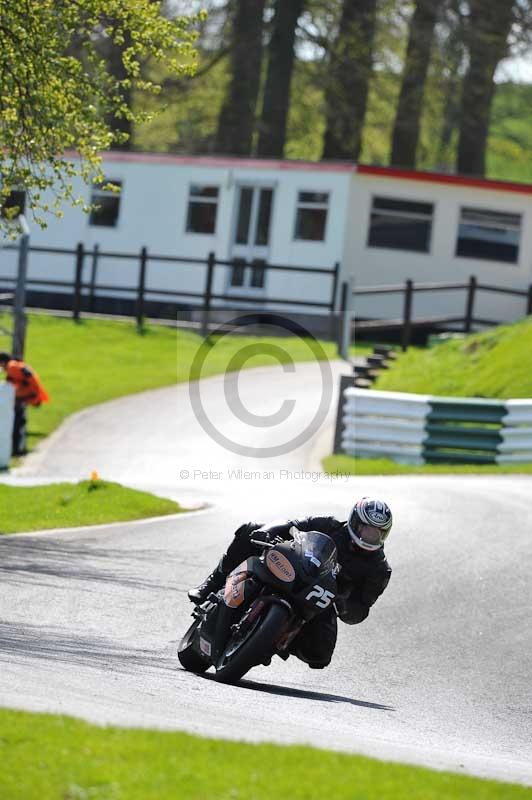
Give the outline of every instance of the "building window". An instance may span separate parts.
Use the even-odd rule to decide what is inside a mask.
[[[219,190],[217,186],[207,186],[194,185],[190,186],[186,231],[191,233],[212,234],[215,232]]]
[[[116,227],[118,221],[120,206],[122,181],[106,179],[103,183],[96,184],[93,188],[91,198],[91,205],[94,206],[91,210],[89,220],[90,226]],[[117,187],[119,191],[106,188],[110,186]]]
[[[244,258],[234,258],[231,272],[230,283],[231,287],[254,288],[260,289],[264,288],[265,272],[265,263],[264,259],[254,259],[249,265]]]
[[[328,210],[329,194],[325,193],[301,191],[298,194],[295,230],[294,239],[308,241],[324,241]]]
[[[470,208],[461,208],[460,218],[456,251],[456,256],[511,263],[518,263],[521,228],[521,215]]]
[[[373,201],[367,246],[419,252],[429,252],[434,207],[432,203],[415,202],[385,197],[374,197]]]
[[[25,191],[21,189],[13,189],[5,199],[3,203],[1,211],[3,216],[8,218],[13,219],[25,213],[26,197]]]

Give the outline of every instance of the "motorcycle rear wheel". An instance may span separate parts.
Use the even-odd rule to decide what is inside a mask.
[[[215,680],[224,683],[234,683],[244,676],[251,668],[261,663],[266,658],[270,657],[274,651],[274,646],[289,616],[287,609],[279,605],[275,604],[268,607],[263,618],[248,637],[243,638],[241,644],[235,647],[235,642],[232,636],[229,641],[224,652],[233,647],[233,652],[226,663],[216,669]]]
[[[178,647],[178,658],[181,664],[186,670],[199,674],[204,673],[210,666],[207,660],[199,655],[194,648],[195,638],[199,623],[198,621],[194,621],[184,635]]]

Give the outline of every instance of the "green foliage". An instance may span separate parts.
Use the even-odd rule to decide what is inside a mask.
[[[497,85],[493,108],[488,149],[488,173],[490,177],[527,182],[532,182],[532,160],[530,156],[532,152],[532,85],[505,83]]]
[[[35,220],[44,226],[46,213],[51,211],[60,217],[63,200],[83,206],[83,201],[73,195],[72,178],[78,174],[85,180],[102,181],[99,152],[123,141],[123,135],[111,130],[107,121],[111,117],[139,120],[148,118],[143,109],[130,110],[123,99],[131,91],[145,95],[157,94],[160,90],[159,83],[143,78],[141,67],[147,58],[164,63],[166,72],[175,75],[192,74],[195,67],[194,34],[190,27],[195,20],[171,19],[161,16],[159,3],[148,0],[43,0],[29,3],[18,0],[3,0],[0,30],[0,171],[2,175],[0,202],[16,187],[25,189]],[[125,77],[118,78],[108,71],[99,47],[106,40],[121,51]],[[52,189],[55,198],[50,207],[42,197],[46,189]],[[65,151],[74,150],[80,161],[69,161]],[[0,219],[0,226],[6,227],[5,219]]]
[[[146,97],[136,93],[134,106],[155,115],[153,119],[141,121],[135,126],[133,137],[134,147],[142,151],[157,152],[177,152],[187,154],[204,153],[212,151],[215,131],[228,79],[227,60],[221,60],[203,75],[200,73],[207,63],[205,56],[198,61],[198,74],[189,80],[173,80],[166,70],[159,65],[151,64],[147,70],[152,80],[157,80],[164,87],[161,96]]]
[[[184,510],[174,501],[124,487],[118,484],[96,479],[83,481],[76,484],[62,483],[39,486],[23,487],[0,484],[0,504],[2,511],[0,522],[0,535],[61,527],[75,527],[98,524],[103,524],[178,513]]]
[[[97,727],[68,717],[0,710],[0,759],[0,795],[3,800],[186,800],[302,800],[318,800],[324,797],[340,800],[492,800],[524,800],[532,795],[531,788],[399,764],[387,763],[373,759],[321,750],[305,746],[282,746],[206,739],[182,733]],[[199,679],[190,677],[190,686],[200,687]]]

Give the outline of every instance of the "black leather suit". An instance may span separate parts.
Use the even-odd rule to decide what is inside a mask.
[[[260,548],[250,542],[252,538],[270,540],[277,536],[290,540],[289,530],[293,526],[302,531],[317,531],[329,535],[336,544],[341,571],[338,576],[338,586],[342,597],[336,601],[336,607],[323,612],[306,624],[292,645],[292,653],[314,668],[323,668],[330,663],[337,639],[337,615],[346,624],[357,624],[365,620],[371,607],[386,588],[391,577],[391,570],[382,548],[376,551],[364,550],[352,542],[347,528],[347,524],[332,517],[317,516],[268,526],[250,522],[239,527],[234,534],[234,538],[219,565],[226,575],[247,558],[258,553]]]

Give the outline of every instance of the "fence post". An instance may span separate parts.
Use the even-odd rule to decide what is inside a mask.
[[[411,279],[407,279],[405,284],[404,305],[403,324],[401,342],[402,350],[405,351],[407,350],[411,340],[412,324],[411,325],[413,292],[413,282]]]
[[[466,306],[464,322],[464,333],[470,333],[472,327],[474,303],[477,283],[476,276],[470,276],[469,284],[467,294]]]
[[[532,314],[532,284],[530,284],[528,289],[527,306],[527,310],[526,315],[528,316]]]
[[[337,344],[338,354],[341,355],[342,350],[343,336],[344,318],[347,299],[347,282],[342,282],[340,289],[340,296],[339,309],[336,340]]]
[[[208,337],[208,328],[211,303],[213,278],[215,265],[215,253],[211,251],[208,255],[207,264],[207,271],[205,287],[201,332],[204,337]]]
[[[144,311],[144,300],[147,264],[147,246],[142,246],[140,254],[139,274],[137,292],[136,315],[137,328],[141,330],[143,325]]]
[[[78,322],[80,318],[81,299],[82,277],[84,258],[85,255],[83,243],[79,242],[76,248],[75,277],[74,286],[73,305],[72,309],[73,315],[73,319]]]
[[[14,318],[14,327],[12,341],[12,349],[14,357],[22,359],[24,355],[27,319],[25,314],[27,274],[29,246],[30,239],[29,228],[25,219],[24,215],[19,215],[19,222],[23,231],[19,245],[18,267],[13,310]]]
[[[341,306],[341,314],[340,319],[341,325],[339,351],[340,357],[347,361],[349,355],[349,348],[351,344],[352,322],[352,301],[353,289],[351,281],[346,281],[342,283]]]
[[[95,291],[97,274],[99,254],[99,245],[95,243],[92,255],[91,270],[90,286],[89,291],[89,312],[94,310]]]
[[[330,304],[330,335],[333,342],[335,338],[335,317],[336,301],[338,285],[338,280],[340,268],[340,264],[337,260],[334,265],[332,275],[333,275]]]
[[[352,375],[342,375],[340,378],[339,392],[336,417],[334,438],[333,453],[336,454],[342,451],[341,443],[344,426],[343,421],[344,393],[345,389],[354,385],[354,380]]]

